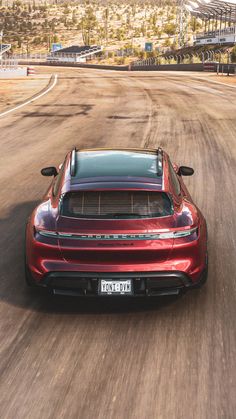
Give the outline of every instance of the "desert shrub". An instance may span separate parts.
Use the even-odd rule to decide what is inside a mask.
[[[231,52],[231,60],[234,64],[236,61],[236,46],[234,46]]]

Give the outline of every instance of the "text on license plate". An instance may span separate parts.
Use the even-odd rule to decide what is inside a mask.
[[[104,280],[102,279],[100,283],[100,293],[103,294],[132,294],[132,283],[131,279],[123,280]]]

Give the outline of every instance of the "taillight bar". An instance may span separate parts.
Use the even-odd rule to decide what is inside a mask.
[[[36,232],[42,236],[52,238],[64,239],[69,238],[69,239],[86,240],[151,240],[174,239],[178,238],[187,237],[197,232],[197,226],[192,228],[183,230],[178,230],[165,232],[155,233],[133,234],[86,234],[78,233],[78,234],[62,232],[51,231],[39,229],[36,229]]]

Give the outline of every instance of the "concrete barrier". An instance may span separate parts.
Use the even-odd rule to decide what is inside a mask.
[[[133,63],[131,67],[132,72],[133,71],[204,71],[203,65],[202,63],[190,64],[171,64],[151,65],[148,66],[144,65],[135,65],[135,63]]]
[[[187,71],[194,71],[199,72],[204,71],[204,63],[184,64],[173,64],[151,65],[136,65],[134,62],[130,65],[126,65],[120,66],[116,65],[111,65],[79,63],[53,63],[38,61],[20,61],[19,64],[29,65],[48,66],[79,68],[103,69],[105,70],[128,71]],[[236,64],[220,64],[219,69],[224,73],[236,74]],[[214,62],[214,70],[216,73],[218,64]]]
[[[60,67],[85,68],[102,69],[106,70],[127,71],[129,67],[128,65],[123,66],[107,65],[92,64],[78,63],[67,63],[49,62],[43,61],[45,62],[39,61],[20,61],[19,64],[32,65],[52,66]]]
[[[131,69],[133,71],[197,71],[195,72],[203,71],[220,72],[226,74],[236,74],[236,64],[233,63],[229,64],[223,63],[225,64],[220,64],[216,62],[204,62],[206,63],[184,64],[173,64],[151,65],[147,66],[143,65],[142,66],[134,64],[133,62]]]
[[[215,63],[210,62],[206,62],[205,64],[204,62],[204,71],[207,72],[214,72],[216,71],[216,67]]]
[[[1,68],[0,66],[0,78],[12,78],[23,77],[27,75],[27,69],[26,67],[14,68]]]

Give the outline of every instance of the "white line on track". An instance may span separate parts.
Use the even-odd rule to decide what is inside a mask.
[[[2,113],[0,113],[0,117],[2,117],[8,114],[25,106],[31,103],[40,98],[46,94],[54,88],[57,82],[57,79],[58,77],[56,73],[54,76],[53,84],[50,86],[44,91],[38,95],[34,97],[33,98],[26,101],[17,106]]]

